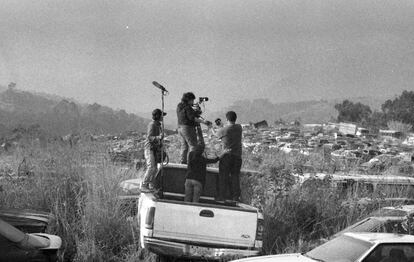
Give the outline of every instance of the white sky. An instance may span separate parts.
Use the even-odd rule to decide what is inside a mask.
[[[198,96],[210,96],[209,108],[220,108],[240,99],[265,97],[277,102],[376,95],[391,96],[405,90],[414,90],[414,1],[408,0],[324,0],[297,0],[275,1],[245,0],[193,0],[183,1],[167,0],[163,1],[113,0],[44,0],[40,1],[18,0],[0,0],[0,85],[16,82],[19,89],[40,91],[74,98],[82,102],[96,102],[116,108],[123,108],[130,112],[148,112],[161,105],[158,90],[150,83],[155,80],[164,85],[171,93],[166,99],[167,110],[175,107],[183,92],[192,91]]]

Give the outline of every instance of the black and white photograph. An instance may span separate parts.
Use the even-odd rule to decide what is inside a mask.
[[[27,0],[0,0],[0,262],[373,262],[414,262],[414,0]]]

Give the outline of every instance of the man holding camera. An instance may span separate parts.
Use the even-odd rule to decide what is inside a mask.
[[[200,118],[200,113],[193,109],[194,102],[195,96],[192,92],[188,92],[183,94],[181,101],[177,106],[176,113],[177,111],[178,125],[178,132],[181,137],[181,156],[180,163],[184,164],[188,164],[188,151],[194,151],[198,143],[204,145],[204,141],[201,132],[201,127],[197,132],[196,128],[199,127],[200,123],[210,126],[211,122]],[[197,135],[199,137],[197,140]]]
[[[224,151],[220,158],[219,167],[218,192],[217,201],[224,201],[228,199],[235,201],[239,201],[240,195],[240,181],[239,179],[242,162],[242,128],[240,124],[236,124],[237,115],[233,110],[226,113],[227,124],[221,128],[216,132],[216,136],[221,139]]]

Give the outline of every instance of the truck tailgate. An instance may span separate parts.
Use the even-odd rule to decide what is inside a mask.
[[[257,222],[257,211],[231,207],[207,205],[170,201],[161,201],[156,204],[154,223],[153,237],[157,238],[175,240],[194,243],[202,243],[216,245],[224,245],[244,247],[254,247]]]

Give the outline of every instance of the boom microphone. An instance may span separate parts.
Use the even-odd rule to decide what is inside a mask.
[[[165,87],[162,86],[162,85],[155,81],[153,81],[152,84],[164,92],[168,92]]]

